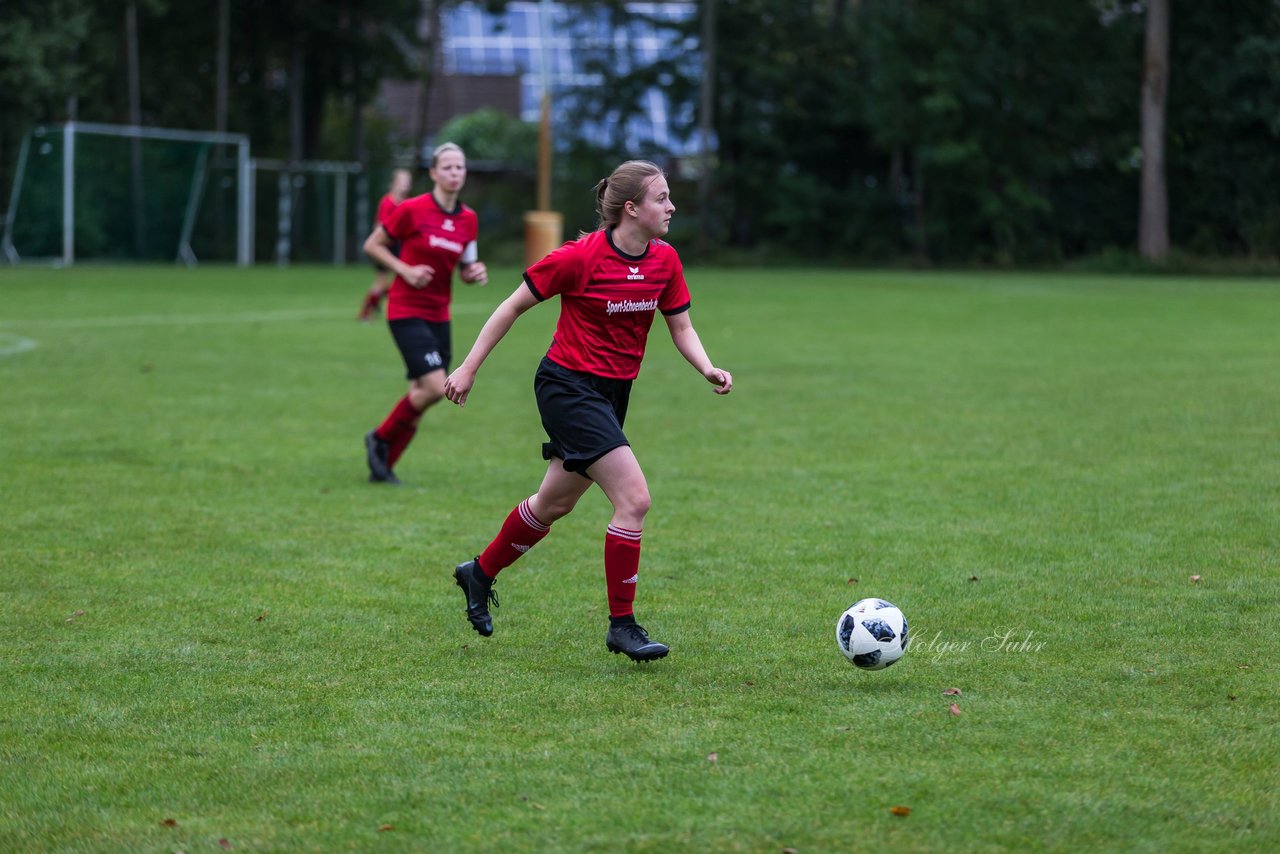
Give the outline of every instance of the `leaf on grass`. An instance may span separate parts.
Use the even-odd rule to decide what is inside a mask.
[[[708,753],[706,757],[707,761],[713,764],[718,763],[718,753],[713,751]]]
[[[1201,575],[1196,574],[1190,576],[1191,583],[1199,583],[1202,579]]]
[[[798,854],[798,849],[791,847],[787,847],[782,849],[782,854]]]
[[[218,841],[219,846],[224,849],[230,850],[233,847],[229,840],[225,838],[220,838]]]
[[[160,822],[162,826],[173,828],[178,826],[178,822],[172,818],[167,818]]]
[[[394,830],[394,825],[390,824],[384,824],[378,827],[378,832],[386,832]]]
[[[890,808],[891,814],[901,817],[907,817],[911,812],[911,808],[906,806],[896,805]]]
[[[975,582],[979,581],[979,577],[975,575],[971,575],[968,580],[971,582]]]
[[[847,585],[855,585],[859,583],[859,579],[852,577],[847,580]]]
[[[1237,695],[1228,695],[1228,700],[1230,701],[1234,701],[1237,699]]]
[[[1240,664],[1242,665],[1238,665],[1238,669],[1250,669],[1251,665],[1247,664]]]
[[[545,811],[546,807],[540,803],[534,802],[530,802],[530,804],[534,809]]]
[[[69,623],[78,618],[84,616],[86,612],[78,608],[73,614],[66,618],[65,622]]]
[[[264,621],[267,617],[269,612],[264,609],[255,619],[255,621],[260,622]]]
[[[749,687],[751,687],[755,684],[753,680],[746,680],[745,685]]]
[[[950,704],[950,714],[954,716],[959,716],[961,713],[960,707],[955,703]]]
[[[944,696],[962,696],[962,691],[958,688],[948,688],[942,692]]]

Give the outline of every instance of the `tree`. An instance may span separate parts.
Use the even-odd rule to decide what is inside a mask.
[[[1168,203],[1165,170],[1165,129],[1166,103],[1169,75],[1169,0],[1147,0],[1146,31],[1142,87],[1141,116],[1141,137],[1142,157],[1139,247],[1143,257],[1155,261],[1163,260],[1169,252]]]

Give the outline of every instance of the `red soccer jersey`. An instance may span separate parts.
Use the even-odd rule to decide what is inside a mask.
[[[603,229],[561,246],[528,269],[524,275],[525,284],[541,300],[560,294],[561,310],[548,358],[564,367],[604,377],[628,380],[637,376],[656,309],[666,315],[675,315],[690,308],[690,297],[680,260],[674,248],[662,241],[652,239],[642,256],[628,256],[613,245],[610,234]]]
[[[459,202],[452,211],[442,210],[432,192],[404,201],[381,220],[381,225],[392,238],[401,242],[400,260],[411,266],[424,264],[433,268],[434,274],[429,284],[422,288],[412,288],[397,275],[392,283],[387,306],[387,320],[418,318],[433,322],[449,321],[453,271],[468,244],[478,237],[478,220],[474,211]]]

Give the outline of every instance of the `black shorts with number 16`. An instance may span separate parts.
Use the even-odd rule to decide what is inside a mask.
[[[406,378],[412,380],[437,370],[448,370],[451,358],[451,324],[447,322],[432,322],[416,318],[406,318],[387,321],[390,331],[406,365]]]

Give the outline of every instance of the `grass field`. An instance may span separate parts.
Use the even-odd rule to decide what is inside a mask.
[[[399,467],[403,489],[366,484],[361,438],[403,393],[402,368],[383,325],[354,322],[367,269],[0,269],[0,851],[858,851],[1280,851],[1280,282],[1263,280],[690,269],[694,320],[715,362],[735,372],[735,393],[722,399],[676,355],[659,320],[626,424],[655,498],[646,526],[637,615],[672,656],[645,666],[608,654],[601,549],[609,505],[595,492],[500,580],[495,636],[482,640],[469,627],[450,570],[483,547],[511,507],[535,488],[543,470],[531,375],[553,329],[556,305],[526,315],[483,370],[466,409],[435,409]],[[911,621],[915,646],[897,666],[876,674],[854,670],[835,650],[834,620],[852,600],[875,595],[898,603]],[[455,362],[518,273],[508,269],[456,298]]]

